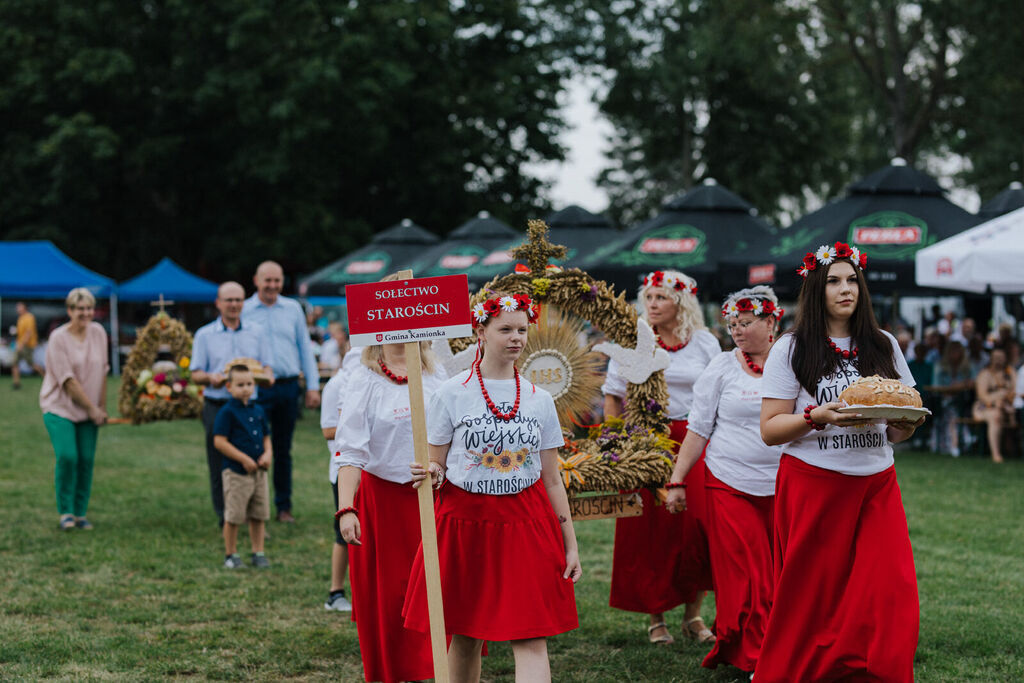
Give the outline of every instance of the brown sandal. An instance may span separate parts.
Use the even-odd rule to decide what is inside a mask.
[[[682,629],[684,635],[690,639],[696,640],[702,644],[713,643],[716,639],[714,634],[705,624],[701,616],[697,616],[684,622]],[[695,629],[691,625],[699,623],[699,628]]]
[[[648,629],[649,642],[656,644],[662,644],[667,645],[674,642],[674,638],[669,631],[667,623],[663,621],[649,626]],[[657,637],[653,636],[653,632],[659,628],[665,628],[665,634]]]

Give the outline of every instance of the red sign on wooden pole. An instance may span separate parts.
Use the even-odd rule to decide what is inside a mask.
[[[467,275],[460,275],[413,279],[411,270],[398,272],[399,279],[394,281],[346,286],[346,293],[351,344],[362,346],[403,343],[405,348],[415,460],[427,470],[429,464],[421,369],[420,342],[437,338],[472,336]],[[417,489],[435,681],[446,683],[449,679],[443,605],[432,493],[428,480]]]
[[[413,279],[401,279],[388,282],[347,285],[345,289],[348,312],[350,342],[355,346],[363,346],[431,340],[435,338],[467,337],[472,335],[467,275],[458,275]]]

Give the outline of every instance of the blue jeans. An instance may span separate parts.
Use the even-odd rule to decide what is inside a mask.
[[[274,503],[279,512],[291,510],[292,474],[291,449],[295,424],[298,415],[299,383],[293,380],[282,382],[275,382],[273,386],[259,388],[257,402],[263,409],[270,424],[273,464]]]

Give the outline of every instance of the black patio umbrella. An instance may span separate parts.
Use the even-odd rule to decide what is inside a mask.
[[[731,289],[758,284],[769,284],[784,298],[794,298],[803,280],[796,273],[804,255],[822,245],[844,242],[857,247],[869,257],[865,273],[873,293],[890,294],[897,291],[904,293],[919,290],[914,280],[915,254],[919,249],[956,234],[978,223],[980,219],[945,198],[943,190],[933,178],[908,166],[902,159],[894,159],[891,164],[876,171],[849,186],[847,196],[833,201],[796,221],[773,241],[753,245],[723,261],[721,272],[724,283]]]
[[[551,261],[556,265],[575,265],[583,258],[602,246],[621,237],[622,233],[613,228],[610,221],[603,215],[594,214],[578,206],[572,205],[548,216],[545,221],[549,227],[548,239],[552,244],[567,246],[567,258]],[[506,243],[493,250],[467,271],[472,288],[478,288],[495,277],[513,272],[515,264],[510,251],[525,241],[525,236],[518,234],[516,239]]]
[[[982,205],[977,214],[981,218],[988,220],[1005,214],[1024,206],[1024,184],[1018,181],[1014,181],[1004,190]]]
[[[303,296],[342,296],[346,284],[376,282],[389,273],[405,268],[426,250],[439,243],[438,237],[409,219],[404,220],[375,235],[368,244],[320,269],[301,280],[299,284],[299,294]]]
[[[412,266],[416,277],[428,277],[468,273],[476,265],[482,261],[490,254],[508,244],[522,239],[523,235],[504,222],[491,216],[488,212],[482,211],[477,216],[461,225],[451,232],[443,242],[420,254]]]
[[[724,258],[752,244],[765,244],[774,241],[774,228],[756,215],[753,206],[713,180],[708,180],[702,185],[666,203],[658,215],[626,232],[617,240],[602,247],[579,263],[579,267],[598,279],[602,279],[631,294],[635,290],[644,274],[654,270],[674,269],[682,271],[696,279],[703,298],[719,296],[721,292],[716,273],[718,263]]]

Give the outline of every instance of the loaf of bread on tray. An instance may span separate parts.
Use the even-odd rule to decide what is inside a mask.
[[[848,405],[867,406],[884,405],[919,408],[923,407],[922,399],[918,391],[912,387],[904,384],[899,379],[889,379],[874,375],[872,376],[859,378],[840,394],[839,398]]]

